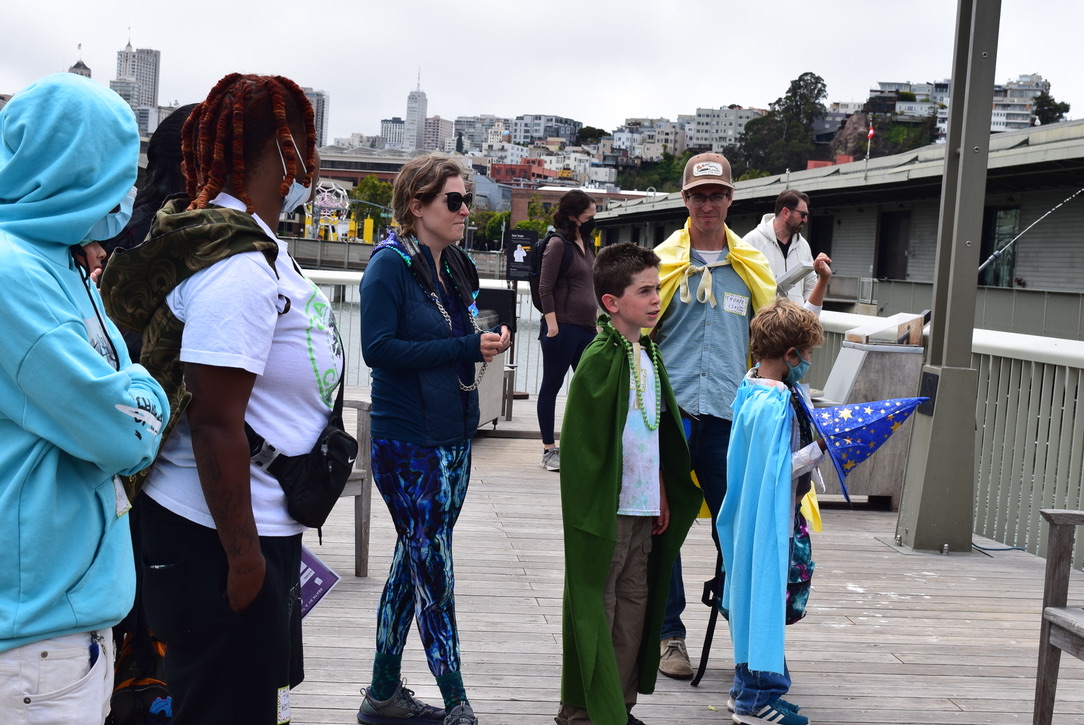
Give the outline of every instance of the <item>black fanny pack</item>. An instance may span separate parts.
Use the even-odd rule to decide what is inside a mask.
[[[358,451],[358,442],[344,430],[342,416],[344,383],[340,381],[336,403],[330,418],[310,452],[290,457],[282,454],[246,423],[245,430],[249,444],[252,463],[274,475],[285,493],[287,510],[291,517],[305,526],[318,529],[323,525],[344,489],[347,480],[353,468]]]

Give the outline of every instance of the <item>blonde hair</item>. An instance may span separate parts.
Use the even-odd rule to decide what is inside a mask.
[[[783,358],[792,347],[801,350],[816,347],[823,343],[824,336],[823,328],[817,316],[808,310],[785,298],[778,298],[758,312],[750,324],[750,344],[753,357],[757,360]]]

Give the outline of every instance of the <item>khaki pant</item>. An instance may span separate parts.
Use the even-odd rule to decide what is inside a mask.
[[[603,596],[603,603],[610,626],[618,672],[622,685],[626,707],[629,712],[637,701],[639,665],[638,658],[646,613],[648,596],[647,579],[647,566],[652,544],[651,531],[655,518],[650,516],[618,516],[616,524],[616,543]],[[558,725],[594,725],[584,707],[562,703],[555,719]]]

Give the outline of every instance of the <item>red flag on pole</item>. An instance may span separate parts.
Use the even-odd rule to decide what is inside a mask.
[[[875,135],[874,128],[872,122],[871,122],[867,137],[868,140],[871,140],[874,136]]]

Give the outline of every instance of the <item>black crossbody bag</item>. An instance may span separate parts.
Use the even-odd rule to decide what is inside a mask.
[[[291,517],[307,527],[320,529],[343,491],[358,453],[358,441],[345,431],[342,418],[344,383],[343,377],[340,381],[336,402],[331,417],[310,452],[293,456],[283,455],[245,422],[245,430],[249,444],[252,463],[270,473],[277,479],[285,494],[287,510]],[[322,532],[319,533],[322,544]]]

